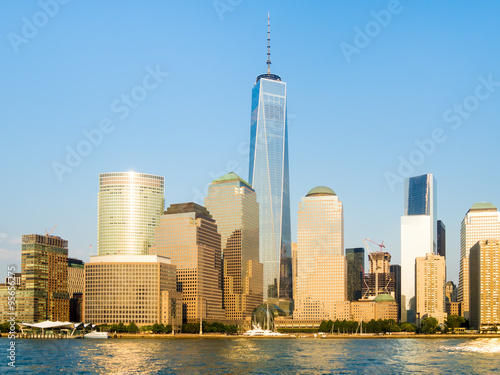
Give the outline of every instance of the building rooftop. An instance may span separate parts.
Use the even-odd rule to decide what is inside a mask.
[[[214,180],[212,183],[216,184],[221,183],[229,182],[234,181],[238,181],[250,188],[251,188],[250,184],[240,177],[235,173],[233,171]]]
[[[396,302],[394,298],[390,295],[388,294],[379,294],[374,300],[374,302],[378,303],[381,302]]]
[[[481,203],[475,203],[470,209],[470,211],[477,211],[497,211],[497,207],[492,204],[488,202],[483,202]]]
[[[337,194],[331,189],[325,186],[317,186],[309,191],[306,195],[306,197],[313,196],[324,196],[331,195],[336,196]]]

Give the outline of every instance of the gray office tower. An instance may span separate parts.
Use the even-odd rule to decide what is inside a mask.
[[[362,293],[363,282],[364,262],[364,248],[349,248],[345,250],[346,257],[347,261],[347,297],[349,301],[356,301],[362,298]]]
[[[446,258],[446,227],[442,221],[438,219],[437,224],[437,254]]]
[[[401,320],[401,266],[399,265],[391,265],[390,268],[390,272],[394,274],[394,289],[396,302],[398,306],[398,322],[402,321]]]

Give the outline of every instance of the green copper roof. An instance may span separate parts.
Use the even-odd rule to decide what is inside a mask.
[[[251,188],[250,184],[248,183],[236,174],[234,172],[230,172],[223,176],[219,177],[219,178],[214,180],[212,183],[221,183],[233,181],[239,181],[245,185]]]
[[[331,189],[325,186],[319,186],[312,189],[307,193],[306,197],[311,196],[331,195],[332,195],[336,196],[337,194]]]
[[[497,207],[490,203],[486,202],[481,202],[483,203],[476,203],[469,209],[472,210],[497,210]]]
[[[374,302],[378,303],[379,302],[395,302],[395,300],[391,295],[387,294],[379,294],[374,300]]]

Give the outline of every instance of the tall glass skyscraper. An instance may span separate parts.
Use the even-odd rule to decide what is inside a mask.
[[[286,83],[281,81],[280,77],[270,72],[270,52],[269,21],[268,23],[268,72],[258,76],[252,94],[251,133],[249,163],[249,182],[257,194],[257,199],[260,206],[260,260],[264,268],[264,300],[292,300],[291,236],[289,182],[288,147],[287,102]]]
[[[415,322],[416,303],[415,296],[415,259],[418,257],[424,257],[429,253],[436,253],[437,237],[437,211],[436,190],[437,186],[433,173],[409,178],[405,182],[405,205],[404,216],[401,217],[401,291],[401,304],[405,306],[401,311],[401,321]]]
[[[100,173],[99,180],[98,207],[98,255],[111,255],[115,254],[126,255],[148,255],[148,248],[154,244],[154,231],[160,221],[160,217],[164,211],[164,178],[160,176],[130,172]]]

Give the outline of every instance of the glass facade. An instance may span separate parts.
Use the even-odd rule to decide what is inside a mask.
[[[260,206],[260,260],[264,268],[264,300],[279,299],[291,300],[293,296],[292,287],[291,242],[288,152],[288,132],[287,119],[286,84],[277,76],[273,74],[266,74],[258,77],[252,93],[251,130],[249,164],[249,181],[257,195],[257,200]]]
[[[347,272],[348,277],[347,286],[347,297],[349,301],[356,301],[362,298],[362,293],[363,282],[364,258],[364,248],[346,248]]]
[[[154,230],[159,225],[160,216],[164,210],[164,178],[159,176],[131,172],[101,173],[99,179],[98,208],[98,255],[111,255],[115,254],[126,255],[148,255],[148,248],[154,244]]]

